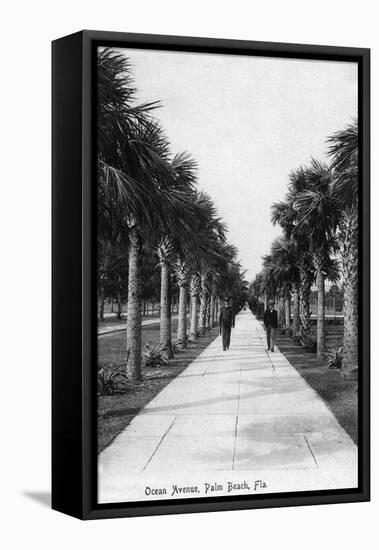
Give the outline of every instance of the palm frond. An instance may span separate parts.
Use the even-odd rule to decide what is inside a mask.
[[[351,168],[352,165],[358,166],[358,144],[359,140],[358,125],[358,121],[354,119],[354,122],[345,127],[343,130],[336,132],[329,137],[328,137],[327,141],[330,145],[328,150],[328,154],[332,159],[331,164],[332,168],[343,171]]]

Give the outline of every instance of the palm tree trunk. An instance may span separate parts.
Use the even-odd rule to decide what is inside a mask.
[[[217,303],[218,308],[217,317],[217,326],[219,326],[221,311],[223,306],[223,302],[222,302],[221,298],[218,298]]]
[[[286,293],[285,298],[285,327],[287,331],[290,329],[291,319],[291,309],[290,294],[288,293]]]
[[[170,275],[169,264],[165,261],[161,261],[161,298],[160,302],[161,306],[160,311],[160,341],[166,352],[169,359],[173,357],[172,343],[171,322]]]
[[[284,328],[285,324],[285,314],[284,307],[285,309],[284,299],[282,295],[280,295],[278,299],[278,308],[279,316],[278,314],[279,320],[279,328]]]
[[[141,296],[142,292],[141,275],[141,238],[137,228],[134,226],[129,231],[129,269],[128,292],[127,319],[127,374],[129,379],[132,383],[141,379],[141,332],[142,328],[141,317]]]
[[[209,330],[211,329],[211,295],[210,297],[208,293],[207,300],[206,319],[206,329]]]
[[[206,330],[207,307],[208,305],[208,290],[206,284],[206,279],[207,275],[202,274],[201,277],[200,301],[200,306],[199,321],[198,326],[200,333],[204,333]]]
[[[312,281],[312,276],[309,271],[305,270],[301,270],[300,298],[300,317],[301,331],[302,335],[310,333],[310,296]]]
[[[117,294],[117,319],[120,320],[122,315],[122,301],[121,297],[120,282],[118,287]]]
[[[211,321],[210,325],[212,329],[215,325],[216,315],[216,299],[214,294],[212,294],[211,297]]]
[[[298,287],[294,287],[293,298],[294,302],[293,313],[293,335],[294,337],[298,335],[300,327],[299,297],[299,291]]]
[[[187,345],[186,339],[187,321],[187,314],[186,310],[187,300],[187,287],[184,283],[179,286],[179,301],[178,324],[178,328],[177,335],[178,345],[179,349],[184,349]]]
[[[318,299],[317,310],[317,357],[322,358],[325,353],[325,282],[324,275],[320,267],[318,267],[317,272],[317,295]]]
[[[356,208],[352,208],[351,210],[346,212],[344,216],[342,235],[343,233],[342,253],[344,280],[344,326],[343,347],[342,368],[341,373],[344,378],[351,378],[356,379],[358,371],[358,337],[359,333],[358,314],[359,287],[358,264],[358,217]]]
[[[190,289],[191,297],[191,304],[190,327],[190,340],[196,340],[197,336],[198,325],[197,312],[198,306],[199,284],[199,278],[197,274],[193,274],[191,277]]]
[[[105,300],[104,291],[104,287],[103,283],[101,283],[99,289],[98,309],[98,317],[100,321],[104,321],[104,304]]]
[[[198,329],[201,334],[205,333],[206,327],[206,323],[207,301],[207,297],[205,293],[201,291],[200,296],[200,307],[198,323]]]

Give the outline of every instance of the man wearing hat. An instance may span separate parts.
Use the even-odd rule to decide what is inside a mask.
[[[264,325],[266,330],[267,344],[267,351],[271,351],[274,352],[274,349],[276,330],[278,327],[278,317],[277,312],[274,308],[274,300],[269,300],[269,306],[266,310],[264,314]]]
[[[224,300],[224,305],[221,309],[219,319],[220,331],[220,335],[222,335],[223,350],[225,351],[229,350],[230,342],[231,329],[235,327],[235,316],[232,309],[230,305],[230,301],[227,297]]]

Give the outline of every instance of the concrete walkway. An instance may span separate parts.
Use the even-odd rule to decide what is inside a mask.
[[[98,471],[99,489],[98,499],[100,503],[174,498],[269,493],[276,492],[349,488],[357,486],[357,448],[330,410],[278,350],[268,354],[265,349],[265,334],[261,325],[250,312],[239,313],[232,335],[230,352],[223,352],[220,337],[216,338],[184,371],[155,397],[99,457]]]

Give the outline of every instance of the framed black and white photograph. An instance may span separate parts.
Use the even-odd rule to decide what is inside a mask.
[[[360,501],[369,500],[369,51],[365,49],[84,31],[53,42],[53,507],[82,519]]]

